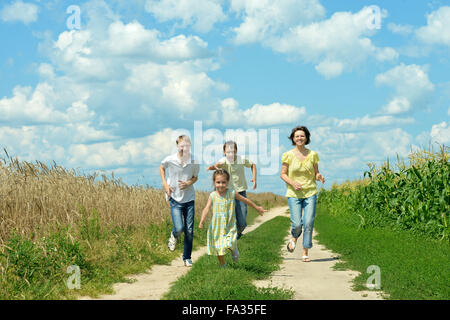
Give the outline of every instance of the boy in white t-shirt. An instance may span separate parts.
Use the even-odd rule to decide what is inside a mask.
[[[195,192],[193,184],[198,180],[199,166],[190,153],[191,143],[189,137],[182,135],[176,140],[178,152],[165,158],[161,163],[160,172],[163,188],[166,194],[166,200],[170,201],[171,214],[173,225],[172,232],[168,242],[169,250],[174,251],[176,246],[177,240],[184,231],[184,246],[183,259],[185,266],[192,266],[192,262],[191,258],[193,238],[195,207]],[[166,170],[167,172],[167,181],[166,178]]]

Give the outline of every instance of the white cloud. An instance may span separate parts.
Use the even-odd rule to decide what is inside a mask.
[[[311,148],[319,153],[320,160],[321,172],[325,172],[325,178],[329,181],[342,181],[352,178],[358,178],[363,176],[363,172],[368,169],[367,163],[382,164],[388,157],[393,161],[398,154],[401,157],[406,157],[413,146],[413,139],[410,134],[400,128],[387,129],[379,128],[373,128],[369,131],[360,131],[353,133],[340,132],[340,129],[335,126],[322,126],[309,128],[311,132]]]
[[[428,147],[430,143],[433,145],[436,143],[440,144],[444,144],[448,146],[450,143],[450,126],[448,122],[444,121],[440,123],[432,126],[430,131],[425,131],[419,134],[416,138],[417,142],[426,148]]]
[[[157,110],[174,111],[180,112],[184,115],[210,108],[213,103],[213,92],[227,90],[227,86],[210,78],[207,73],[219,68],[208,48],[208,44],[197,36],[178,35],[165,39],[157,29],[147,29],[136,20],[125,25],[119,19],[108,24],[104,31],[99,33],[93,32],[88,28],[78,31],[66,31],[60,34],[58,38],[54,43],[50,55],[55,68],[62,71],[71,79],[79,83],[93,82],[97,88],[94,92],[100,92],[104,95],[118,96],[117,105],[119,100],[125,100],[131,96],[142,112],[149,116]],[[50,68],[46,67],[40,71],[51,76]],[[117,110],[123,110],[124,106],[119,106]],[[123,92],[121,98],[119,92]]]
[[[216,88],[221,88],[206,73],[198,70],[192,64],[186,63],[170,63],[163,65],[150,62],[149,63],[130,67],[130,75],[125,83],[125,89],[130,92],[135,93],[147,98],[155,100],[160,105],[173,108],[181,112],[188,113],[193,112],[202,103],[202,98],[207,98],[205,94]]]
[[[4,6],[0,13],[0,20],[7,22],[15,22],[17,21],[22,22],[27,25],[38,20],[38,13],[39,9],[37,5],[30,3],[25,3],[19,0]]]
[[[416,30],[416,35],[419,40],[425,43],[430,44],[440,44],[450,46],[450,6],[442,6],[437,10],[427,15],[427,25]]]
[[[265,105],[255,104],[251,109],[246,109],[243,113],[249,125],[258,127],[261,126],[270,126],[283,124],[292,123],[300,121],[302,117],[306,116],[306,109],[303,107],[297,107],[295,106],[277,103],[273,103],[269,105]]]
[[[64,113],[54,109],[53,104],[55,101],[55,93],[50,85],[46,83],[39,83],[33,92],[32,87],[22,87],[18,86],[14,88],[12,97],[10,98],[5,97],[0,100],[0,107],[1,121],[8,122],[43,123],[56,123],[67,120],[67,117]]]
[[[333,169],[336,170],[346,170],[353,169],[356,167],[360,167],[365,164],[363,163],[359,157],[353,156],[349,156],[351,157],[341,157],[343,158],[338,157],[334,159],[327,166],[327,170]]]
[[[434,125],[433,124],[430,134],[430,136],[433,142],[437,142],[437,143],[449,145],[450,141],[450,125],[446,122],[444,121],[438,124]]]
[[[354,130],[358,131],[360,130],[364,130],[368,128],[379,128],[387,126],[396,126],[404,124],[410,124],[416,121],[412,118],[399,118],[392,116],[388,115],[382,116],[376,116],[372,117],[368,115],[361,118],[347,119],[335,119],[334,122],[336,128],[340,128],[346,130]]]
[[[389,101],[387,105],[383,106],[381,111],[382,113],[391,114],[400,114],[405,113],[411,110],[411,104],[409,100],[405,97],[395,97],[390,101]]]
[[[222,111],[222,124],[225,126],[238,126],[240,125],[258,127],[270,126],[294,123],[300,121],[302,117],[306,117],[306,111],[305,107],[298,107],[290,105],[277,103],[279,102],[268,105],[254,104],[251,108],[243,110],[238,108],[238,103],[234,98],[229,98],[221,101]]]
[[[363,63],[371,56],[378,61],[393,61],[397,59],[398,55],[397,51],[389,47],[380,48],[375,46],[372,42],[369,37],[375,34],[376,30],[368,27],[368,22],[371,20],[373,13],[370,7],[365,7],[356,13],[346,12],[336,12],[328,19],[304,25],[299,25],[289,28],[288,31],[278,36],[271,37],[266,40],[262,40],[262,43],[269,46],[275,51],[296,56],[298,56],[306,62],[316,64],[316,70],[327,78],[333,78],[338,76],[345,71],[350,71]],[[386,16],[386,12],[382,10],[382,17]]]
[[[402,25],[393,23],[389,23],[387,26],[387,28],[395,34],[403,35],[407,35],[412,33],[414,31],[414,27],[411,25]]]
[[[410,65],[406,65],[402,63],[398,66],[391,69],[384,73],[377,75],[375,79],[376,85],[385,85],[394,88],[395,92],[395,96],[381,109],[381,113],[393,115],[398,114],[403,114],[422,107],[426,106],[429,101],[434,90],[434,86],[429,79],[426,68],[414,64]]]
[[[80,164],[90,168],[97,168],[146,165],[160,161],[166,156],[175,150],[174,130],[168,128],[142,138],[127,139],[122,141],[114,142],[107,142],[85,145],[87,144],[74,144],[69,147],[70,161],[72,165]]]
[[[112,55],[131,56],[143,56],[164,61],[175,60],[186,60],[198,58],[210,55],[207,49],[207,43],[198,37],[181,35],[175,36],[166,40],[161,40],[162,35],[157,29],[145,29],[139,22],[135,21],[125,24],[120,21],[111,23],[108,30],[108,37],[103,44],[105,53],[111,53]],[[118,42],[122,45],[117,46]]]
[[[314,68],[327,79],[330,79],[338,76],[343,72],[344,68],[343,64],[340,62],[326,60],[321,62]]]
[[[88,29],[77,31],[66,31],[60,34],[51,53],[52,62],[65,72],[73,77],[105,80],[124,77],[127,72],[124,68],[129,65],[138,65],[150,60],[162,64],[171,61],[185,61],[211,57],[211,53],[207,49],[207,43],[196,36],[189,36],[179,35],[165,40],[161,40],[161,33],[155,29],[145,29],[140,23],[135,21],[125,24],[120,21],[114,21],[107,28],[105,33],[97,34]]]
[[[163,22],[173,20],[182,20],[182,28],[192,25],[193,29],[200,32],[207,32],[211,30],[215,24],[226,20],[226,16],[222,9],[223,0],[197,0],[193,1],[189,0],[147,0],[145,6],[145,10],[153,14],[157,20]]]
[[[325,13],[325,8],[320,4],[318,0],[282,0],[278,1],[264,0],[231,0],[231,5],[230,9],[238,14],[243,16],[243,21],[239,27],[233,29],[236,35],[234,39],[235,43],[241,44],[264,41],[289,28],[301,24],[310,23],[324,17]]]

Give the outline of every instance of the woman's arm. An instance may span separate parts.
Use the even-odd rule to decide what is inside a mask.
[[[201,221],[200,219],[199,228],[202,229],[203,227],[203,223],[212,205],[211,197],[208,197],[208,200],[206,205],[202,212]]]
[[[280,176],[283,181],[292,186],[295,190],[299,190],[302,188],[301,184],[295,181],[291,180],[288,176],[288,170],[289,166],[287,163],[283,163],[282,165],[281,172]]]
[[[318,166],[318,163],[314,163],[315,177],[315,179],[322,182],[323,183],[325,183],[325,181],[324,177],[320,174]]]
[[[243,196],[236,192],[235,195],[235,199],[239,201],[241,201],[251,206],[256,209],[259,215],[262,215],[263,212],[267,212],[267,210],[260,206],[258,206],[253,202],[249,199]]]

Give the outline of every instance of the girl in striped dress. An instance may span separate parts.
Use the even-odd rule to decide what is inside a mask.
[[[228,185],[230,176],[226,170],[221,169],[214,171],[213,178],[213,182],[215,187],[215,191],[211,192],[206,205],[202,212],[202,217],[198,228],[203,228],[203,223],[211,207],[213,208],[213,215],[208,229],[207,240],[208,254],[217,256],[221,267],[225,267],[225,255],[227,250],[231,251],[233,261],[237,261],[240,255],[237,246],[237,235],[235,209],[235,200],[239,200],[251,206],[257,210],[258,214],[262,215],[262,213],[267,211],[262,207],[258,206],[251,201],[233,190],[228,189]]]

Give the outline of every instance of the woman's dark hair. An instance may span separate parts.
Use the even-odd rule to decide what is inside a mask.
[[[299,131],[303,131],[305,134],[307,141],[306,139],[305,145],[308,145],[310,142],[310,133],[308,129],[304,126],[298,126],[294,128],[293,128],[291,133],[289,137],[289,138],[292,142],[293,145],[296,145],[294,141],[294,137],[296,132]]]
[[[234,147],[235,152],[237,152],[237,143],[234,141],[230,141],[232,140],[225,142],[225,144],[223,146],[223,151],[225,152],[227,144],[228,145],[233,145]]]

